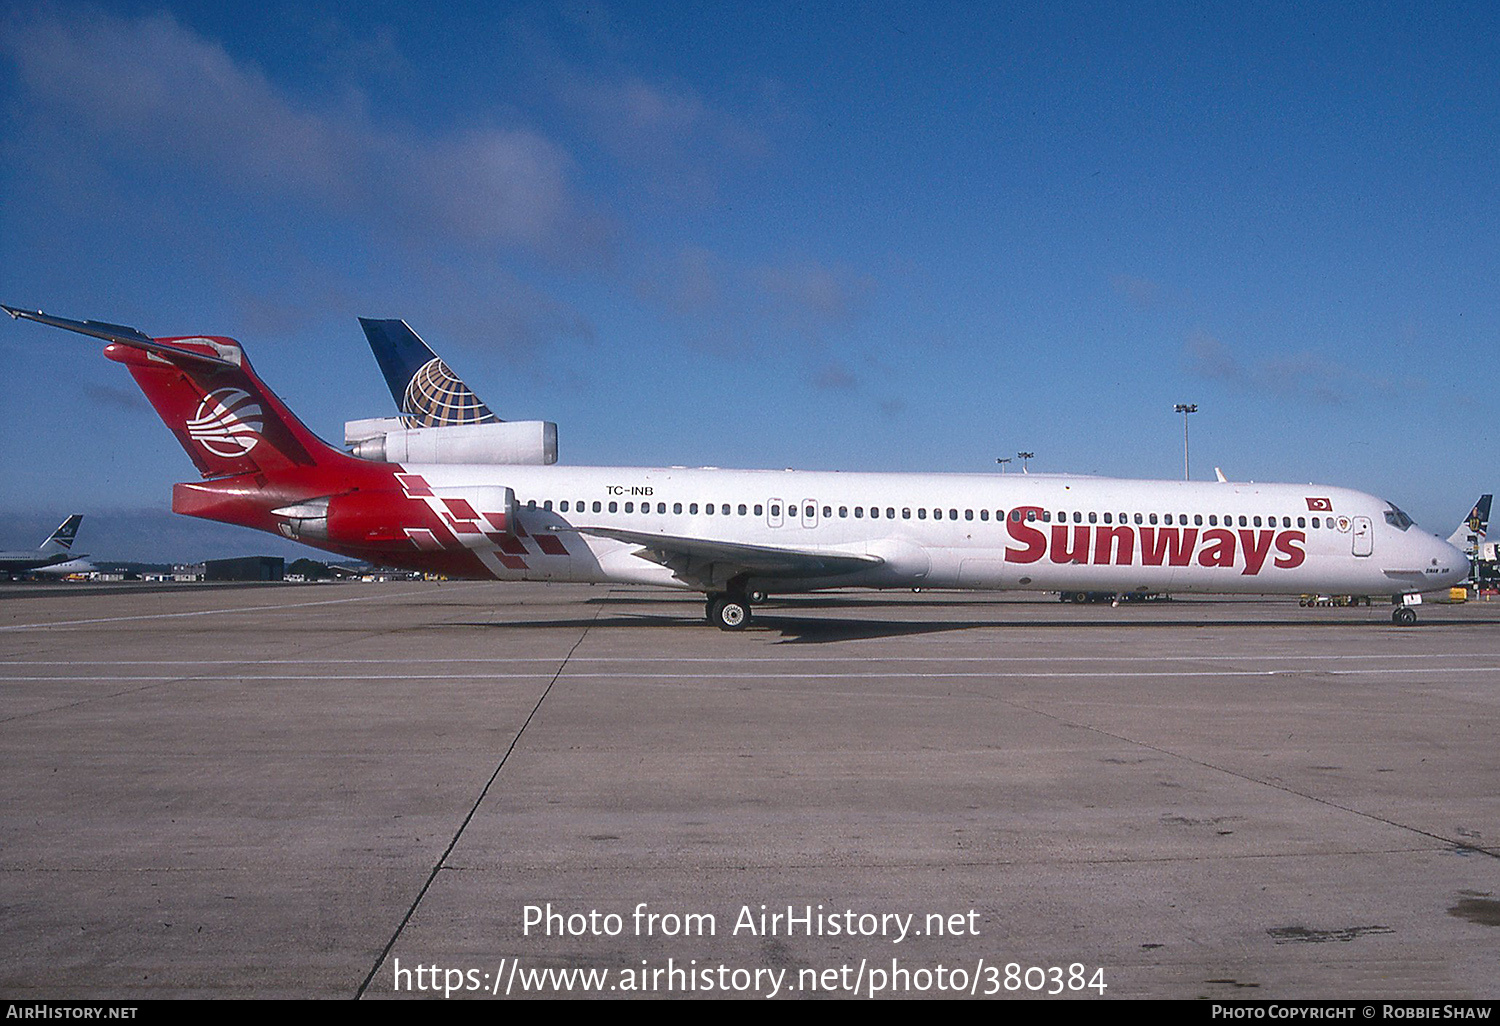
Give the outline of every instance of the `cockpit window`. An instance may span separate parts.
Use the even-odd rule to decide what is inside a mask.
[[[1387,523],[1402,531],[1406,531],[1414,522],[1409,516],[1393,504],[1388,503],[1388,509],[1384,512],[1384,517]]]

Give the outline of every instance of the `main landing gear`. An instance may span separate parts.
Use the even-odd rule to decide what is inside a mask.
[[[1398,607],[1393,611],[1392,618],[1394,624],[1402,626],[1410,626],[1416,624],[1417,620],[1417,614],[1414,608],[1410,606],[1403,605]]]
[[[742,631],[751,621],[751,604],[747,593],[742,590],[728,592],[711,592],[708,596],[706,606],[706,617],[710,623],[726,631]]]

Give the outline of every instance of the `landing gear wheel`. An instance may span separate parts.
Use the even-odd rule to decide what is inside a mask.
[[[1402,626],[1410,626],[1416,624],[1417,620],[1417,615],[1415,610],[1408,606],[1402,606],[1394,610],[1392,617],[1394,624]]]
[[[731,631],[743,630],[751,620],[750,604],[743,596],[719,594],[710,596],[707,606],[707,619],[722,630]]]

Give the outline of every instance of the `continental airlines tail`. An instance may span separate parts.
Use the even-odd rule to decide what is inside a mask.
[[[358,319],[407,428],[419,428],[494,423],[500,421],[479,398],[423,341],[402,319]]]
[[[896,474],[556,465],[556,427],[546,422],[495,422],[416,427],[369,422],[346,454],[314,436],[258,378],[237,341],[212,335],[153,338],[131,328],[93,321],[73,321],[5,307],[14,316],[104,339],[106,357],[125,365],[204,478],[174,486],[175,512],[251,527],[373,562],[462,578],[644,584],[702,591],[708,621],[728,631],[749,625],[752,604],[770,595],[849,587],[1140,593],[1389,594],[1398,625],[1416,622],[1415,596],[1464,580],[1470,563],[1454,546],[1421,530],[1395,504],[1368,494],[1326,485],[1124,480],[1053,475]],[[431,355],[401,322],[364,322],[412,353]]]

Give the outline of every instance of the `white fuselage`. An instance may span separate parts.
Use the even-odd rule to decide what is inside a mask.
[[[882,562],[863,571],[824,578],[754,580],[752,586],[785,593],[837,586],[912,587],[1055,591],[1402,594],[1444,587],[1466,577],[1469,563],[1461,552],[1414,524],[1387,502],[1368,494],[1324,485],[1144,481],[1069,476],[866,473],[623,467],[407,465],[437,488],[488,485],[513,488],[526,556],[507,565],[486,558],[497,579],[640,583],[700,588],[640,554],[643,545],[587,533],[592,528],[811,552],[878,556]]]

